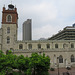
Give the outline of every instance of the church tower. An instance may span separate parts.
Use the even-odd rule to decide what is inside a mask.
[[[17,21],[18,23],[18,19],[17,8],[13,6],[15,5],[10,4],[8,5],[8,9],[5,8],[5,6],[3,7],[2,16],[2,40],[3,38],[2,43],[2,49],[4,53],[8,50],[12,49],[13,48],[14,48],[15,41],[17,40],[17,33],[18,25]]]

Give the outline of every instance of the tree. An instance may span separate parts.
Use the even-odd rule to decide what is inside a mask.
[[[0,51],[0,56],[1,54],[0,59],[0,71],[1,73],[6,72],[4,73],[8,75],[9,72],[12,71],[14,64],[14,62],[17,56],[12,54],[10,51],[7,55],[4,55],[2,51]]]
[[[1,49],[0,51],[0,58],[4,56],[4,55]]]
[[[23,71],[25,71],[23,72],[27,75],[30,75],[31,74],[30,70],[31,71],[29,66],[29,62],[30,62],[28,57],[23,57],[25,56],[22,55],[18,56],[17,60],[16,64],[17,62],[17,70],[18,68],[20,72]]]
[[[39,55],[38,53],[32,53],[31,57],[25,57],[22,55],[19,56],[13,55],[11,51],[10,52],[9,50],[7,55],[4,55],[2,51],[0,51],[0,74],[3,75],[9,75],[10,71],[11,73],[13,69],[17,69],[21,72],[19,74],[23,75],[22,74],[23,71],[25,75],[48,75],[48,70],[50,66],[50,58],[47,56],[45,56],[44,52],[43,55]]]
[[[47,56],[45,56],[44,52],[43,55],[38,55],[38,53],[32,53],[31,57],[30,58],[30,62],[31,60],[30,65],[32,67],[33,75],[48,75],[48,70],[50,66],[50,58]]]

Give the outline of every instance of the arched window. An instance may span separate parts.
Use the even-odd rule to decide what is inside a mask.
[[[50,44],[48,44],[46,46],[48,50],[50,48]]]
[[[11,15],[7,15],[7,22],[12,22],[12,16]]]
[[[61,54],[59,57],[59,63],[63,63],[63,58]]]
[[[28,44],[28,49],[32,49],[32,44]]]
[[[41,44],[38,44],[38,49],[41,49]]]
[[[63,48],[66,48],[64,49],[68,48],[68,44],[64,43],[63,46]]]
[[[11,43],[10,42],[10,37],[8,35],[7,40],[7,44]]]
[[[74,57],[74,55],[71,55],[71,62],[75,62]]]
[[[7,28],[7,33],[10,33],[10,27]]]
[[[10,48],[10,50],[13,50],[13,48]]]
[[[72,42],[71,47],[72,48],[74,48],[74,44]]]
[[[55,44],[55,48],[58,48],[58,44]]]
[[[23,49],[23,45],[21,43],[19,46],[19,49]]]

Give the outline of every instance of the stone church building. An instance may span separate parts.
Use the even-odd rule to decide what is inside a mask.
[[[29,56],[27,57],[32,56],[30,55],[34,52],[38,52],[36,53],[41,54],[45,53],[45,55],[50,57],[51,61],[50,59],[51,67],[56,68],[57,68],[58,62],[59,64],[60,69],[62,67],[75,67],[75,25],[71,26],[68,26],[66,27],[61,31],[55,35],[50,38],[46,40],[25,40],[21,41],[17,40],[18,23],[18,17],[17,8],[15,7],[11,4],[9,6],[8,4],[8,8],[7,10],[4,6],[3,8],[2,15],[2,21],[1,25],[2,23],[0,30],[0,50],[2,50],[6,55],[7,50],[11,50],[13,54],[20,55]]]

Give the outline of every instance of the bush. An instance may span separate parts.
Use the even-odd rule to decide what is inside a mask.
[[[13,72],[13,75],[22,75],[22,73],[18,72]]]
[[[5,73],[6,75],[5,70],[2,70],[0,73],[0,75],[5,75]]]
[[[55,71],[55,69],[54,68],[50,68],[51,71]]]

